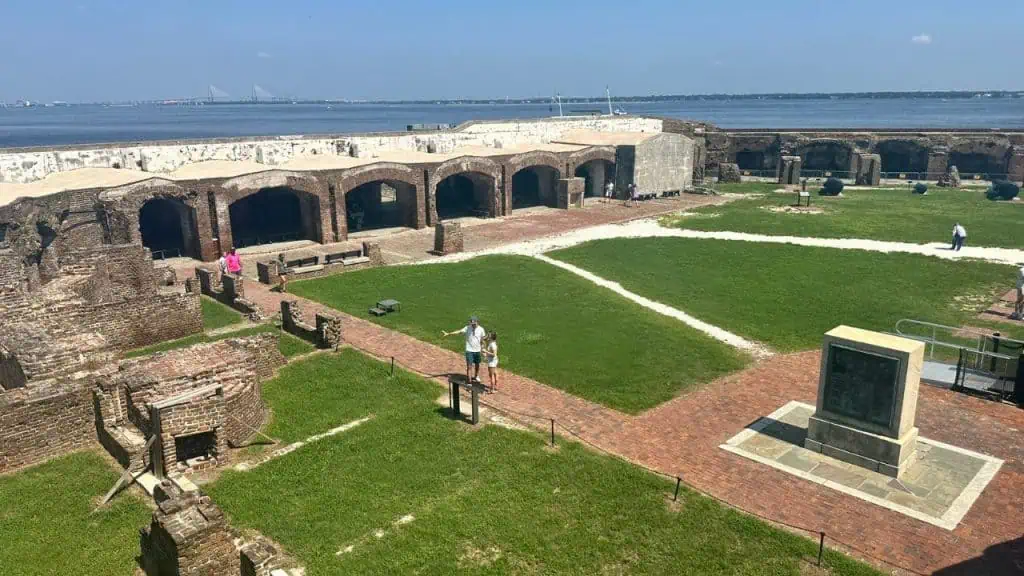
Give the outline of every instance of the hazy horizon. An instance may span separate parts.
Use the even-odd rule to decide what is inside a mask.
[[[489,5],[467,0],[443,0],[429,5],[405,0],[384,0],[371,4],[298,0],[287,4],[268,0],[132,4],[129,11],[117,0],[7,0],[0,38],[0,101],[95,102],[204,98],[213,84],[222,100],[249,97],[254,83],[262,87],[262,97],[372,101],[395,100],[501,100],[505,98],[602,97],[607,84],[615,97],[950,91],[1024,91],[1024,78],[1012,71],[1024,14],[1024,3],[1012,0],[979,0],[968,7],[952,0],[863,1],[853,5],[812,0],[790,0],[784,5],[744,0],[723,4],[647,0],[626,4],[604,0],[522,1],[514,5]]]

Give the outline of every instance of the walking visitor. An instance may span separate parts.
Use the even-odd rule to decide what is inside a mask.
[[[233,246],[225,256],[225,264],[227,273],[234,275],[240,275],[242,271],[242,263],[240,257]]]
[[[611,202],[614,197],[614,184],[612,181],[608,181],[605,186],[604,196],[606,202]]]
[[[479,374],[482,352],[482,343],[486,336],[486,332],[480,324],[476,315],[470,317],[468,324],[462,328],[456,331],[450,332],[443,331],[443,336],[446,337],[458,334],[465,334],[465,339],[466,377],[468,383],[480,383]],[[472,368],[472,378],[469,376]]]
[[[955,223],[953,230],[953,243],[951,249],[957,251],[958,251],[962,248],[967,235],[966,229],[958,223]]]

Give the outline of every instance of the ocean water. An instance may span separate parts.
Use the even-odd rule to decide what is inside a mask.
[[[294,104],[226,105],[176,106],[147,105],[125,106],[79,105],[66,107],[0,107],[0,147],[47,146],[94,143],[291,134],[312,134],[402,131],[410,124],[458,123],[471,120],[534,118],[558,115],[558,107],[545,104],[492,104],[470,105],[440,104]],[[710,122],[725,128],[947,128],[1024,129],[1024,98],[1008,99],[972,99],[727,100],[687,101],[618,104],[629,113],[654,115]],[[563,104],[563,114],[586,113],[607,108],[600,103],[588,104]]]

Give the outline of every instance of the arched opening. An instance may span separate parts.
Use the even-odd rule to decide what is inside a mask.
[[[194,242],[196,238],[194,211],[181,200],[166,198],[152,198],[143,204],[139,212],[139,228],[143,246],[150,249],[154,259],[161,259],[194,255]]]
[[[836,172],[845,172],[850,169],[851,151],[849,147],[839,143],[830,142],[811,144],[802,149],[800,156],[802,157],[802,170],[807,171]]]
[[[258,192],[235,201],[229,207],[229,211],[234,247],[241,247],[296,240],[320,240],[320,211],[319,200],[317,196],[286,187],[264,188]]]
[[[985,179],[992,177],[998,178],[1003,177],[1007,170],[1006,161],[989,154],[972,152],[950,152],[948,162],[950,166],[956,166],[961,175],[971,175],[978,174]]]
[[[513,210],[538,206],[557,206],[555,187],[560,173],[551,167],[542,165],[537,165],[524,168],[513,174],[511,182],[511,204]]]
[[[346,212],[349,232],[387,228],[416,226],[416,190],[414,185],[398,181],[375,181],[358,186],[348,191],[345,196]]]
[[[928,151],[925,147],[910,141],[895,140],[878,143],[877,152],[881,158],[881,171],[887,173],[897,173],[901,174],[916,173],[923,173],[927,171],[928,161]]]
[[[435,194],[437,215],[440,220],[469,216],[477,216],[484,217],[489,214],[488,205],[495,186],[494,178],[486,174],[474,172],[465,172],[447,177],[440,181],[437,185]]]
[[[9,225],[8,223],[0,223],[0,244],[4,244],[6,242],[6,238],[7,232]]]
[[[585,179],[585,197],[600,197],[604,196],[604,190],[608,182],[615,183],[615,164],[606,160],[600,159],[596,159],[585,163],[576,168],[574,175]]]
[[[736,153],[736,163],[740,170],[756,170],[758,171],[766,169],[765,164],[765,153],[762,151],[756,151],[745,149]]]

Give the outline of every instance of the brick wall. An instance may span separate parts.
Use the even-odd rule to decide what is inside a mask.
[[[168,483],[157,486],[154,496],[159,500],[158,508],[153,514],[151,524],[140,532],[140,561],[146,576],[172,576],[185,575],[218,576],[239,576],[241,568],[240,555],[234,544],[234,540],[222,511],[203,492],[183,494]]]
[[[93,401],[88,391],[74,386],[60,386],[52,382],[40,387],[19,389],[14,391],[0,392],[0,474],[40,462],[92,444],[95,440]]]

